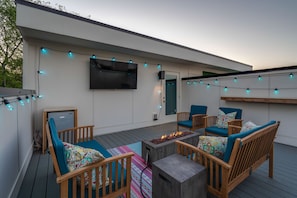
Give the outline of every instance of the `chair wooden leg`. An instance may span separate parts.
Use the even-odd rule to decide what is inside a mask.
[[[272,178],[273,178],[273,164],[274,156],[274,152],[273,143],[272,146],[270,150],[269,157],[269,177]]]

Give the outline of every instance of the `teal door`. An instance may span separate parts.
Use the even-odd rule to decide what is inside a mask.
[[[165,111],[166,115],[169,115],[176,114],[176,100],[177,90],[176,92],[177,85],[176,87],[177,82],[176,79],[169,79],[171,80],[166,80],[166,107]]]

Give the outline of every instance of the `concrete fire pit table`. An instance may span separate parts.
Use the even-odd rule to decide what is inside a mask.
[[[153,140],[143,140],[142,143],[142,158],[147,161],[147,162],[150,166],[153,162],[168,156],[172,154],[176,153],[176,146],[175,141],[178,140],[188,143],[192,145],[197,146],[199,139],[200,134],[195,132],[187,132],[188,134],[187,135],[168,140],[164,142],[156,144],[151,141]]]

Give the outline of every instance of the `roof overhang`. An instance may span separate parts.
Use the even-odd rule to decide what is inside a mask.
[[[112,26],[95,21],[75,15],[56,10],[51,8],[39,5],[23,0],[17,0],[17,24],[25,40],[26,39],[36,39],[80,46],[97,49],[101,49],[144,57],[152,58],[160,60],[164,60],[186,64],[199,64],[211,68],[220,70],[225,72],[236,71],[245,71],[252,70],[252,66],[214,55],[190,48],[165,41]]]

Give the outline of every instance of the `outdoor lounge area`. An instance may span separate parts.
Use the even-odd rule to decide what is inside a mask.
[[[119,198],[128,197],[139,198],[143,197],[166,198],[160,193],[174,192],[168,185],[177,190],[176,196],[182,197],[185,187],[188,195],[197,196],[196,183],[193,178],[199,178],[199,186],[209,198],[223,197],[297,197],[296,181],[297,139],[296,127],[297,107],[297,66],[293,59],[286,65],[262,69],[257,69],[248,62],[242,62],[206,52],[194,48],[136,32],[69,12],[65,12],[61,7],[57,9],[38,1],[26,0],[17,0],[12,2],[16,12],[15,27],[20,31],[22,46],[22,88],[0,87],[0,192],[3,197],[12,198],[81,197],[94,195]],[[182,161],[192,170],[194,166],[194,171],[183,170]],[[167,184],[154,191],[153,185]],[[216,143],[226,150],[213,149]],[[81,152],[77,158],[72,150]],[[49,120],[54,120],[55,124],[49,126]],[[259,54],[267,59],[271,57]],[[209,143],[208,139],[216,140]],[[159,172],[153,171],[157,167]],[[211,46],[220,46],[215,43]]]
[[[259,197],[260,198],[265,197],[276,198],[283,197],[292,198],[297,196],[296,181],[297,174],[294,170],[297,165],[297,148],[277,143],[274,143],[274,175],[273,179],[268,177],[268,162],[266,162],[242,183],[233,190],[229,195],[230,198],[246,197],[255,198]],[[27,172],[18,195],[19,198],[28,197],[34,198],[51,197],[59,197],[59,190],[58,185],[55,180],[56,176],[53,170],[52,161],[50,155],[47,153],[43,155],[39,152],[33,155]],[[152,127],[148,127],[116,133],[108,135],[97,136],[96,139],[99,143],[108,149],[137,142],[143,139],[150,139],[158,137],[163,134],[163,131],[173,131],[176,127],[176,122],[165,124]],[[209,193],[207,197],[216,197],[210,194]]]

